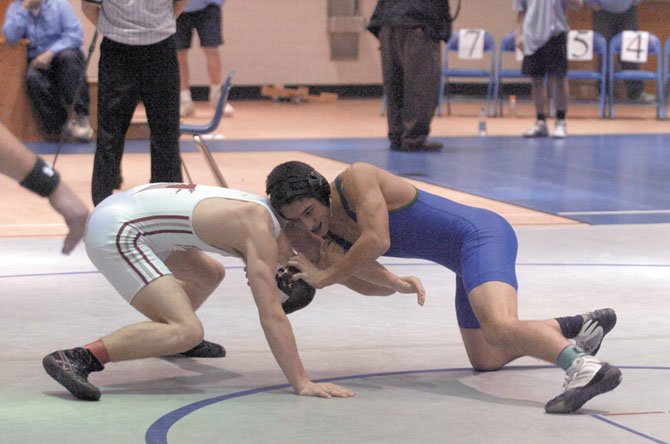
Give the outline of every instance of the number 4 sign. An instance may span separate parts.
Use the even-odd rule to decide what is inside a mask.
[[[623,31],[622,35],[620,60],[625,62],[642,63],[646,63],[648,58],[649,33],[645,31]]]

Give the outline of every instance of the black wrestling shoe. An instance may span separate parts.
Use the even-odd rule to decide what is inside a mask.
[[[78,347],[73,349],[62,350],[56,351],[48,355],[43,358],[43,367],[49,375],[62,385],[78,399],[96,401],[100,399],[101,395],[101,391],[95,386],[88,381],[88,375],[92,372],[102,371],[104,367],[92,353],[82,347]]]
[[[582,314],[584,321],[579,333],[575,338],[575,344],[584,351],[587,355],[595,355],[599,350],[605,335],[609,333],[614,327],[617,321],[617,317],[615,311],[610,308],[605,308]]]
[[[179,356],[197,358],[220,358],[226,356],[226,351],[224,347],[218,344],[204,340],[203,341],[191,349],[187,351],[173,355],[175,356]]]
[[[621,371],[616,367],[601,361],[594,357],[586,355],[576,359],[567,370],[567,377],[564,385],[565,391],[545,404],[545,412],[550,413],[571,413],[579,409],[588,401],[594,397],[612,390],[620,384],[622,377]]]

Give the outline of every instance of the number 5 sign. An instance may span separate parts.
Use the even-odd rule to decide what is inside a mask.
[[[620,60],[625,62],[642,63],[646,63],[648,58],[649,33],[645,31],[623,31],[622,35]]]
[[[590,30],[572,30],[568,32],[567,47],[567,59],[573,61],[588,61],[593,60],[593,40],[594,33]]]
[[[483,29],[459,29],[458,54],[458,59],[468,59],[472,60],[477,59],[483,59],[485,32]]]

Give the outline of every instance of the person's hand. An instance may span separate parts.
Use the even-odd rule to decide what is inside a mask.
[[[345,253],[344,248],[331,239],[323,239],[321,243],[320,253],[319,258],[319,262],[318,264],[319,268],[326,268],[339,260]]]
[[[420,279],[414,276],[406,276],[402,277],[399,277],[400,282],[398,286],[394,289],[399,293],[407,294],[416,293],[417,295],[417,303],[422,306],[424,305],[425,301],[425,290]]]
[[[516,33],[515,34],[515,47],[522,51],[524,50],[524,47],[522,35],[522,34],[518,32]]]
[[[32,66],[39,69],[48,69],[50,65],[53,58],[54,54],[51,50],[47,50],[37,56],[32,60],[31,65]]]
[[[293,280],[297,280],[301,279],[316,289],[324,288],[321,284],[321,271],[308,259],[303,254],[299,253],[287,260],[287,265],[295,267],[301,271],[293,275]]]
[[[314,396],[326,398],[337,397],[351,397],[355,396],[355,392],[331,383],[316,383],[311,381],[297,393],[301,396]]]
[[[62,253],[68,255],[83,238],[85,231],[86,223],[89,211],[84,203],[65,183],[61,181],[53,192],[49,197],[49,203],[58,213],[62,215],[69,230],[64,242]]]

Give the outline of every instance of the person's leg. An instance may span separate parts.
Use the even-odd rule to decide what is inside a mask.
[[[487,355],[478,350],[469,352],[478,357],[476,368],[490,370],[499,368],[511,360],[521,356],[532,356],[546,361],[555,364],[560,353],[564,348],[570,345],[569,341],[561,334],[556,320],[540,321],[522,321],[518,319],[517,310],[517,291],[510,285],[502,282],[492,281],[481,285],[472,290],[468,296],[473,310],[481,326],[481,333],[470,334],[466,331],[466,336],[471,336],[475,339],[481,335],[488,345],[499,351],[492,356]]]
[[[67,120],[67,112],[60,102],[59,96],[57,93],[57,85],[54,84],[53,74],[48,71],[39,69],[29,65],[25,76],[26,86],[26,91],[39,127],[49,136],[60,135]]]
[[[181,161],[179,147],[179,68],[173,39],[169,38],[161,42],[143,48],[140,65],[142,66],[141,79],[141,98],[145,106],[150,130],[151,170],[151,182],[182,182]]]
[[[516,291],[511,285],[501,282],[491,281],[478,286],[470,292],[469,299],[473,310],[481,325],[482,334],[488,344],[505,352],[512,356],[532,356],[557,365],[565,370],[568,376],[564,392],[546,403],[545,410],[549,413],[568,413],[576,411],[586,402],[596,396],[614,389],[621,382],[621,373],[618,369],[591,356],[587,356],[582,350],[573,345],[552,326],[540,321],[520,321],[517,316],[517,298]]]
[[[548,136],[548,131],[546,123],[546,119],[548,107],[548,98],[546,84],[546,72],[547,68],[544,47],[542,47],[533,54],[525,56],[522,63],[522,73],[531,78],[531,92],[536,111],[536,120],[534,124],[524,135],[524,137],[544,137]]]
[[[218,86],[219,91],[222,83],[221,60],[219,51],[219,47],[202,47],[203,51],[206,57],[207,69],[211,84],[213,89]]]
[[[567,135],[567,130],[566,119],[569,96],[568,91],[568,80],[566,76],[559,78],[553,77],[549,78],[556,84],[555,92],[556,91],[555,103],[556,111],[556,120],[555,129],[551,136],[555,138],[565,138]]]
[[[166,259],[165,263],[172,272],[174,276],[180,283],[187,295],[194,311],[198,309],[220,284],[224,278],[225,272],[223,265],[203,252],[195,250],[187,250],[185,251],[177,251],[173,253]]]
[[[201,45],[206,58],[207,69],[210,81],[210,104],[215,107],[218,103],[221,96],[221,88],[223,80],[221,59],[219,49],[223,43],[222,24],[222,6],[211,4],[200,12],[197,29]],[[227,101],[224,108],[224,116],[233,116],[235,111],[232,105]]]
[[[92,178],[92,195],[94,206],[113,193],[120,181],[121,173],[121,160],[123,153],[125,137],[138,101],[138,80],[136,71],[134,67],[135,59],[130,46],[117,43],[105,38],[102,42],[100,48],[97,121],[98,119],[97,139]]]
[[[180,116],[184,117],[193,115],[195,110],[190,89],[190,73],[188,59],[188,55],[191,44],[194,24],[193,13],[187,12],[183,12],[176,20],[176,32],[174,36],[179,67],[180,87],[180,91],[179,95],[180,101]]]
[[[191,99],[190,90],[190,75],[188,61],[188,49],[177,49],[177,55],[179,64],[180,86],[180,90],[182,93],[186,91],[188,92],[188,99]]]
[[[90,141],[93,135],[93,131],[90,125],[89,118],[89,94],[85,71],[85,61],[83,53],[80,49],[66,49],[57,53],[52,61],[53,68],[54,68],[59,91],[62,103],[66,104],[68,110],[72,111],[68,125],[68,129],[72,137],[81,141]]]
[[[401,145],[403,130],[402,114],[404,95],[404,80],[403,66],[401,62],[401,50],[404,39],[405,29],[386,26],[383,26],[379,34],[381,57],[384,93],[386,97],[388,130],[388,135],[391,149],[400,149]]]
[[[628,10],[618,16],[618,19],[622,30],[639,30],[639,19],[637,7],[632,5]],[[644,82],[640,80],[629,80],[625,82],[628,99],[637,100],[641,98],[651,99],[648,94],[643,95],[644,87]],[[624,70],[639,70],[640,65],[637,63],[625,62],[621,62],[621,68]]]
[[[197,12],[197,19],[195,25],[199,38],[202,49],[206,57],[206,64],[211,86],[220,86],[223,80],[221,70],[221,61],[219,52],[219,48],[223,43],[221,6],[211,4],[202,10]]]
[[[408,151],[428,147],[426,140],[430,131],[430,126],[439,97],[439,90],[441,65],[440,44],[419,28],[408,29],[403,48],[402,59],[404,76],[402,118],[403,125],[402,146]],[[434,145],[435,150],[442,146]]]

